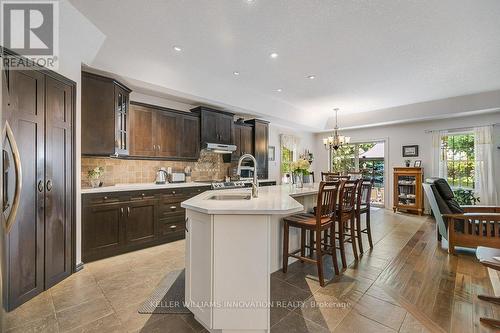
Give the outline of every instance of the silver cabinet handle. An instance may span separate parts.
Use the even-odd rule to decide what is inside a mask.
[[[121,216],[125,215],[124,214],[124,210],[123,207],[120,208]]]
[[[186,232],[189,232],[188,227],[189,218],[185,218],[185,228]]]
[[[50,192],[52,188],[52,180],[47,180],[46,186],[47,190],[48,191]]]
[[[20,201],[20,197],[22,186],[22,171],[20,155],[14,135],[8,121],[7,120],[5,125],[6,131],[6,139],[9,143],[11,147],[13,156],[16,176],[15,187],[15,191],[11,210],[9,215],[7,216],[5,225],[7,234],[10,231],[15,221]],[[5,177],[4,182],[8,182],[8,177]]]
[[[172,210],[175,210],[176,208],[176,206],[170,206],[171,211]]]
[[[131,213],[130,207],[127,207],[127,216],[130,217],[130,213]]]
[[[43,180],[39,180],[37,187],[37,188],[40,193],[43,192],[44,188],[44,185]]]
[[[158,151],[162,150],[161,149],[161,145],[156,146],[158,147]]]
[[[172,225],[171,227],[170,225],[170,229],[175,229],[178,227],[176,225]]]

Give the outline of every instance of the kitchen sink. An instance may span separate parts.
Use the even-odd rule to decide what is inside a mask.
[[[215,194],[207,198],[207,200],[218,200],[222,201],[241,200],[250,200],[251,198],[251,194],[249,193],[240,193],[238,194]]]

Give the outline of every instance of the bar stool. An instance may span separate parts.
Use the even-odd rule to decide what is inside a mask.
[[[374,183],[374,179],[372,178],[369,180],[363,180],[358,183],[358,188],[356,208],[356,234],[357,234],[360,253],[363,253],[362,235],[363,233],[367,234],[370,248],[373,248],[370,220],[370,214],[371,192]],[[366,213],[366,229],[361,229],[361,215]]]
[[[355,202],[357,189],[359,180],[346,180],[348,181],[343,181],[340,187],[339,202],[335,216],[336,220],[332,227],[331,233],[336,233],[339,245],[337,248],[335,241],[330,244],[341,251],[342,266],[347,269],[347,265],[345,253],[345,243],[350,242],[352,245],[353,253],[355,260],[358,260],[358,255],[356,243],[355,226]],[[338,231],[336,231],[336,225],[338,225]]]
[[[336,172],[321,172],[321,180],[323,181],[327,181],[331,180],[330,177],[336,177],[340,176],[340,173]]]
[[[319,190],[317,198],[317,205],[316,214],[306,213],[295,214],[284,218],[283,265],[283,272],[287,273],[288,261],[289,257],[297,258],[302,262],[316,263],[318,270],[318,274],[320,286],[324,286],[323,263],[322,259],[324,255],[331,254],[334,266],[335,274],[339,275],[336,252],[334,246],[330,252],[322,248],[321,235],[322,231],[330,229],[334,222],[335,218],[335,209],[340,182],[321,182],[319,186]],[[289,253],[289,231],[290,227],[300,228],[301,232],[301,248]],[[315,234],[317,242],[314,243],[314,249],[316,252],[316,258],[314,259],[305,256],[305,251],[306,247],[305,240],[305,233],[308,229],[311,234]],[[330,243],[335,244],[334,236],[332,233]],[[313,251],[313,244],[310,244],[310,250]],[[300,251],[300,255],[296,254]]]

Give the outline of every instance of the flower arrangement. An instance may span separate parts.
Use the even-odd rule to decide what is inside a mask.
[[[291,169],[294,174],[307,175],[309,175],[309,171],[310,163],[305,159],[300,159],[296,161],[295,161],[290,164]]]
[[[104,173],[104,168],[102,167],[96,167],[94,168],[89,170],[87,175],[92,187],[98,187],[100,184],[100,180],[99,180]]]

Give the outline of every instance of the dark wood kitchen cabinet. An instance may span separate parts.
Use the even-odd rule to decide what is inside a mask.
[[[232,160],[238,160],[242,155],[247,154],[253,154],[253,127],[249,124],[243,124],[235,123],[233,129],[234,127],[234,144],[237,147],[235,151],[232,155]]]
[[[268,156],[269,134],[269,122],[263,120],[255,119],[246,121],[246,123],[253,125],[253,140],[254,156],[256,159],[258,167],[257,174],[259,179],[268,179]]]
[[[131,131],[130,156],[142,158],[151,158],[171,160],[197,160],[199,157],[199,116],[187,112],[179,111],[132,101],[130,109],[130,123]]]
[[[121,155],[128,155],[129,151],[129,137],[130,133],[129,118],[129,95],[131,90],[124,85],[114,79],[86,72],[82,72],[82,114],[81,118],[82,124],[82,155],[100,156]]]
[[[233,132],[234,114],[227,112],[201,106],[190,110],[200,116],[201,136],[201,144],[205,145],[208,143],[229,144],[233,144]]]
[[[145,243],[153,241],[157,232],[157,201],[153,199],[154,200],[146,200],[130,202],[126,208],[127,212],[125,222],[125,240],[126,244],[136,244]]]
[[[91,193],[82,195],[82,261],[87,262],[104,258],[134,250],[181,239],[185,237],[185,210],[181,206],[181,202],[211,188],[208,186],[195,186],[197,187],[177,188],[127,192]]]
[[[70,275],[75,268],[74,255],[74,123],[76,83],[48,70],[40,68],[32,64],[29,68],[10,70],[4,67],[2,86],[3,95],[2,118],[4,129],[3,148],[2,194],[3,198],[2,221],[5,228],[6,249],[4,249],[6,269],[2,269],[5,307],[12,310]],[[23,58],[23,63],[30,62]]]

